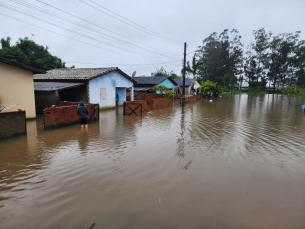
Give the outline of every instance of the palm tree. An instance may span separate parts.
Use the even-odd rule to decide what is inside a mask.
[[[196,55],[195,53],[192,59],[192,65],[191,67],[189,61],[187,61],[186,68],[185,67],[186,72],[187,72],[193,75],[193,84],[195,80],[195,76],[197,73],[198,67],[201,67],[199,66],[203,67],[203,65],[201,61],[197,61],[196,59]],[[182,71],[183,73],[183,68]]]

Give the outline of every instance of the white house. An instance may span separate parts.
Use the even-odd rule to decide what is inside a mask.
[[[56,69],[50,70],[44,75],[34,75],[35,96],[37,103],[35,103],[41,107],[48,107],[52,105],[45,101],[53,101],[57,99],[64,101],[72,101],[76,102],[82,100],[86,103],[98,103],[101,109],[115,107],[116,93],[119,95],[119,105],[126,101],[126,89],[129,88],[131,92],[131,99],[133,102],[133,85],[136,81],[118,68],[116,67],[109,68],[98,68]]]

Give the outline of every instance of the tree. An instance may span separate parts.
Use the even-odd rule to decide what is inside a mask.
[[[34,41],[30,40],[26,37],[24,39],[20,38],[13,47],[10,44],[11,37],[7,37],[6,39],[2,38],[1,41],[2,49],[0,49],[0,56],[9,60],[21,63],[43,70],[48,70],[58,68],[65,68],[65,63],[59,58],[50,54],[47,46],[45,47],[38,45]]]
[[[196,55],[195,53],[192,59],[192,65],[191,67],[189,61],[187,61],[187,64],[185,69],[186,71],[187,72],[193,75],[193,81],[195,81],[195,76],[197,73],[198,68],[199,66],[204,67],[204,66],[201,62],[196,60]],[[183,72],[183,69],[180,71]]]
[[[152,90],[156,92],[159,91],[161,95],[162,93],[163,95],[164,90],[165,91],[169,89],[165,86],[163,85],[154,85],[152,88]]]
[[[163,66],[162,65],[159,69],[157,68],[155,72],[151,73],[152,76],[169,76],[175,79],[178,79],[182,77],[180,76],[179,76],[172,71],[171,72],[167,72]]]
[[[255,43],[253,44],[251,44],[251,48],[255,51],[256,67],[255,76],[256,74],[256,81],[258,82],[259,77],[264,78],[266,73],[265,73],[264,69],[265,69],[264,65],[267,59],[268,55],[267,51],[269,47],[269,41],[272,35],[271,31],[267,34],[264,28],[259,28],[261,29],[255,30],[253,32]]]
[[[223,76],[227,74],[237,76],[242,73],[242,56],[243,52],[242,45],[240,41],[241,37],[236,29],[234,29],[230,32],[226,29],[218,36],[216,32],[212,33],[210,36],[203,40],[203,45],[198,47],[199,49],[196,53],[196,57],[198,57],[198,61],[203,64],[198,66],[198,74],[201,81],[211,80],[215,82],[221,83]]]

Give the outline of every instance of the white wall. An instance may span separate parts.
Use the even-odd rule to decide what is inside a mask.
[[[133,87],[133,82],[129,80],[120,74],[116,72],[112,72],[107,74],[91,80],[89,82],[89,97],[90,103],[99,103],[100,107],[101,108],[110,107],[114,107],[115,105],[115,99],[116,87],[122,88],[126,88]],[[100,89],[102,88],[106,88],[107,93],[107,97],[105,100],[101,100],[100,97]],[[123,98],[120,98],[120,103],[122,102],[126,101],[126,94],[125,96],[125,100],[123,101]]]

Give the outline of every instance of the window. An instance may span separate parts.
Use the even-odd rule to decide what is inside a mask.
[[[100,88],[100,100],[107,100],[107,92],[106,88]]]

